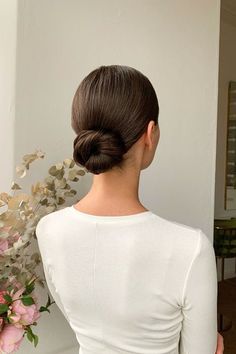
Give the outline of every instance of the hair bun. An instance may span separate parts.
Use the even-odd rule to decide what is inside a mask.
[[[81,130],[75,139],[73,144],[74,148],[73,157],[75,162],[80,165],[84,166],[88,171],[92,173],[97,174],[104,172],[110,169],[115,165],[121,161],[126,150],[123,140],[118,132],[113,131],[109,130],[100,129],[98,130]]]

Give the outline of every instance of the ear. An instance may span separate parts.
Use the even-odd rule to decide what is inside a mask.
[[[146,132],[145,140],[145,144],[146,144],[148,149],[151,150],[152,150],[154,142],[154,134],[157,127],[156,126],[154,121],[152,119],[150,122],[149,120],[148,126]]]

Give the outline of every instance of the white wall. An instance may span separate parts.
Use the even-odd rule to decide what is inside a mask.
[[[16,44],[17,12],[17,0],[0,0],[0,8],[1,6],[0,15],[0,133],[0,150],[1,148],[0,161],[1,170],[0,177],[0,192],[9,192],[11,187],[11,183],[13,179],[14,151],[14,128],[15,106],[15,78]]]
[[[201,0],[197,1],[181,0],[119,0],[84,1],[80,0],[19,0],[16,101],[15,148],[15,165],[25,153],[29,153],[38,147],[46,152],[46,159],[37,163],[33,169],[31,179],[40,179],[44,176],[50,163],[56,162],[72,155],[72,143],[74,134],[70,126],[70,114],[72,98],[79,83],[87,73],[100,65],[119,64],[130,65],[140,70],[150,78],[156,90],[160,105],[160,124],[161,136],[155,159],[150,167],[142,172],[140,184],[140,198],[146,207],[163,217],[203,229],[212,241],[213,235],[217,107],[220,0]],[[64,352],[60,348],[75,344],[74,337],[61,316],[52,309],[53,315],[44,314],[37,330],[41,335],[37,353]],[[91,182],[91,175],[86,175],[77,186],[80,196],[86,194]],[[25,344],[21,352],[29,352],[31,345]],[[51,329],[55,325],[55,337],[51,337]],[[76,346],[71,352],[78,352]]]

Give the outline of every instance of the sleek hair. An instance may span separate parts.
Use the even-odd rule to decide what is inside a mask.
[[[81,82],[75,93],[72,104],[72,111],[71,124],[73,129],[77,135],[73,144],[73,158],[76,164],[85,167],[89,173],[98,174],[108,171],[114,166],[121,168],[124,160],[124,155],[130,148],[141,136],[145,131],[150,120],[158,124],[159,106],[157,97],[154,89],[148,78],[139,71],[129,66],[115,65],[111,65],[107,66],[103,65],[90,72]]]

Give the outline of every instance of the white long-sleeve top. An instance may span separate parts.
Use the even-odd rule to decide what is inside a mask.
[[[79,343],[79,354],[215,354],[217,343],[217,274],[214,247],[202,230],[162,218],[149,210],[135,214],[122,216],[98,216],[78,211],[73,205],[53,212],[41,218],[36,229],[37,238],[47,284],[52,296],[74,332]]]

